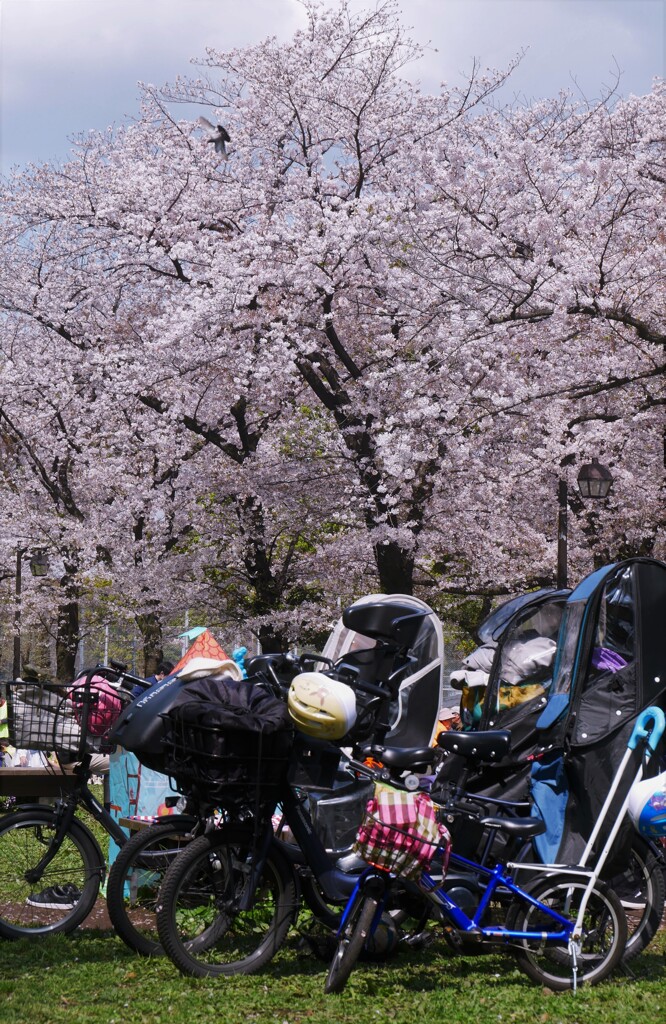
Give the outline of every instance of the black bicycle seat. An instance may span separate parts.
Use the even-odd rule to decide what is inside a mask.
[[[501,730],[470,732],[451,731],[441,732],[437,738],[437,745],[449,753],[455,753],[470,761],[477,761],[496,762],[508,755],[511,749],[511,733],[507,730]]]
[[[546,825],[542,819],[531,817],[522,819],[489,817],[481,819],[480,824],[486,827],[499,830],[510,836],[514,837],[518,836],[526,839],[543,834],[546,830]]]
[[[381,745],[372,745],[367,748],[367,753],[381,762],[388,767],[395,768],[419,770],[424,767],[430,767],[439,756],[435,747],[389,747]]]

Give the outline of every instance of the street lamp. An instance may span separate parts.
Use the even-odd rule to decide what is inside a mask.
[[[13,665],[12,670],[14,680],[21,676],[21,628],[22,594],[22,565],[23,559],[30,549],[25,547],[17,547],[16,552],[15,585],[14,635],[13,642]],[[30,558],[30,571],[33,576],[42,577],[46,575],[48,570],[48,559],[46,553],[43,549],[33,549]]]
[[[578,485],[583,498],[606,498],[614,481],[612,475],[607,467],[599,463],[598,459],[593,457],[591,463],[582,466],[577,479]]]
[[[566,480],[560,479],[558,483],[558,531],[557,574],[556,583],[557,589],[567,588],[568,580],[568,490]],[[598,459],[593,457],[591,463],[587,463],[582,466],[577,478],[578,486],[583,499],[602,499],[607,497],[613,482],[613,476],[607,467],[599,463]]]

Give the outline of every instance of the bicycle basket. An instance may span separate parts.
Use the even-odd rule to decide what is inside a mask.
[[[8,735],[9,742],[17,748],[56,753],[62,761],[80,760],[85,753],[103,752],[112,749],[105,742],[105,736],[112,723],[110,710],[100,713],[100,702],[104,699],[110,702],[110,696],[102,694],[90,677],[84,677],[68,688],[53,683],[14,681],[6,682]],[[123,695],[117,690],[113,697],[114,719],[121,713]],[[106,715],[109,722],[108,728],[102,728],[101,723]]]
[[[314,791],[308,793],[308,801],[309,811],[315,831],[328,851],[334,854],[341,855],[351,850],[363,818],[368,799],[372,796],[373,787],[371,782],[349,780],[349,785],[336,789]]]
[[[426,793],[403,791],[384,783],[376,783],[372,799],[368,802],[364,819],[358,831],[353,849],[368,863],[378,868],[407,878],[417,876],[428,868],[438,850],[442,850],[442,870],[446,870],[450,848],[450,836],[445,826],[437,822],[436,815],[438,808]]]
[[[181,704],[164,715],[164,770],[172,779],[178,791],[201,802],[231,809],[250,806],[256,814],[271,814],[278,800],[288,765],[291,746],[291,732],[284,730],[269,732],[209,724],[203,720],[207,707],[200,701]]]

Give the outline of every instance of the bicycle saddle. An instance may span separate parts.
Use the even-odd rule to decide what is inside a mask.
[[[526,839],[543,834],[546,830],[546,825],[542,819],[532,817],[521,819],[488,817],[481,819],[480,824],[488,828],[500,830],[507,835],[514,837],[519,836]]]
[[[511,733],[507,730],[494,730],[490,731],[469,732],[449,731],[440,733],[437,739],[438,746],[449,753],[454,753],[472,761],[479,761],[496,762],[508,755],[511,749]]]
[[[410,769],[417,771],[422,768],[431,766],[438,757],[437,748],[429,747],[392,747],[380,745],[370,745],[362,751],[367,756],[372,756],[388,767],[393,768]]]

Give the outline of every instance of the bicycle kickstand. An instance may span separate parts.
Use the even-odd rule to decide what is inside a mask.
[[[570,938],[568,945],[568,948],[572,963],[572,992],[576,995],[577,987],[578,957],[581,947],[579,939]]]

